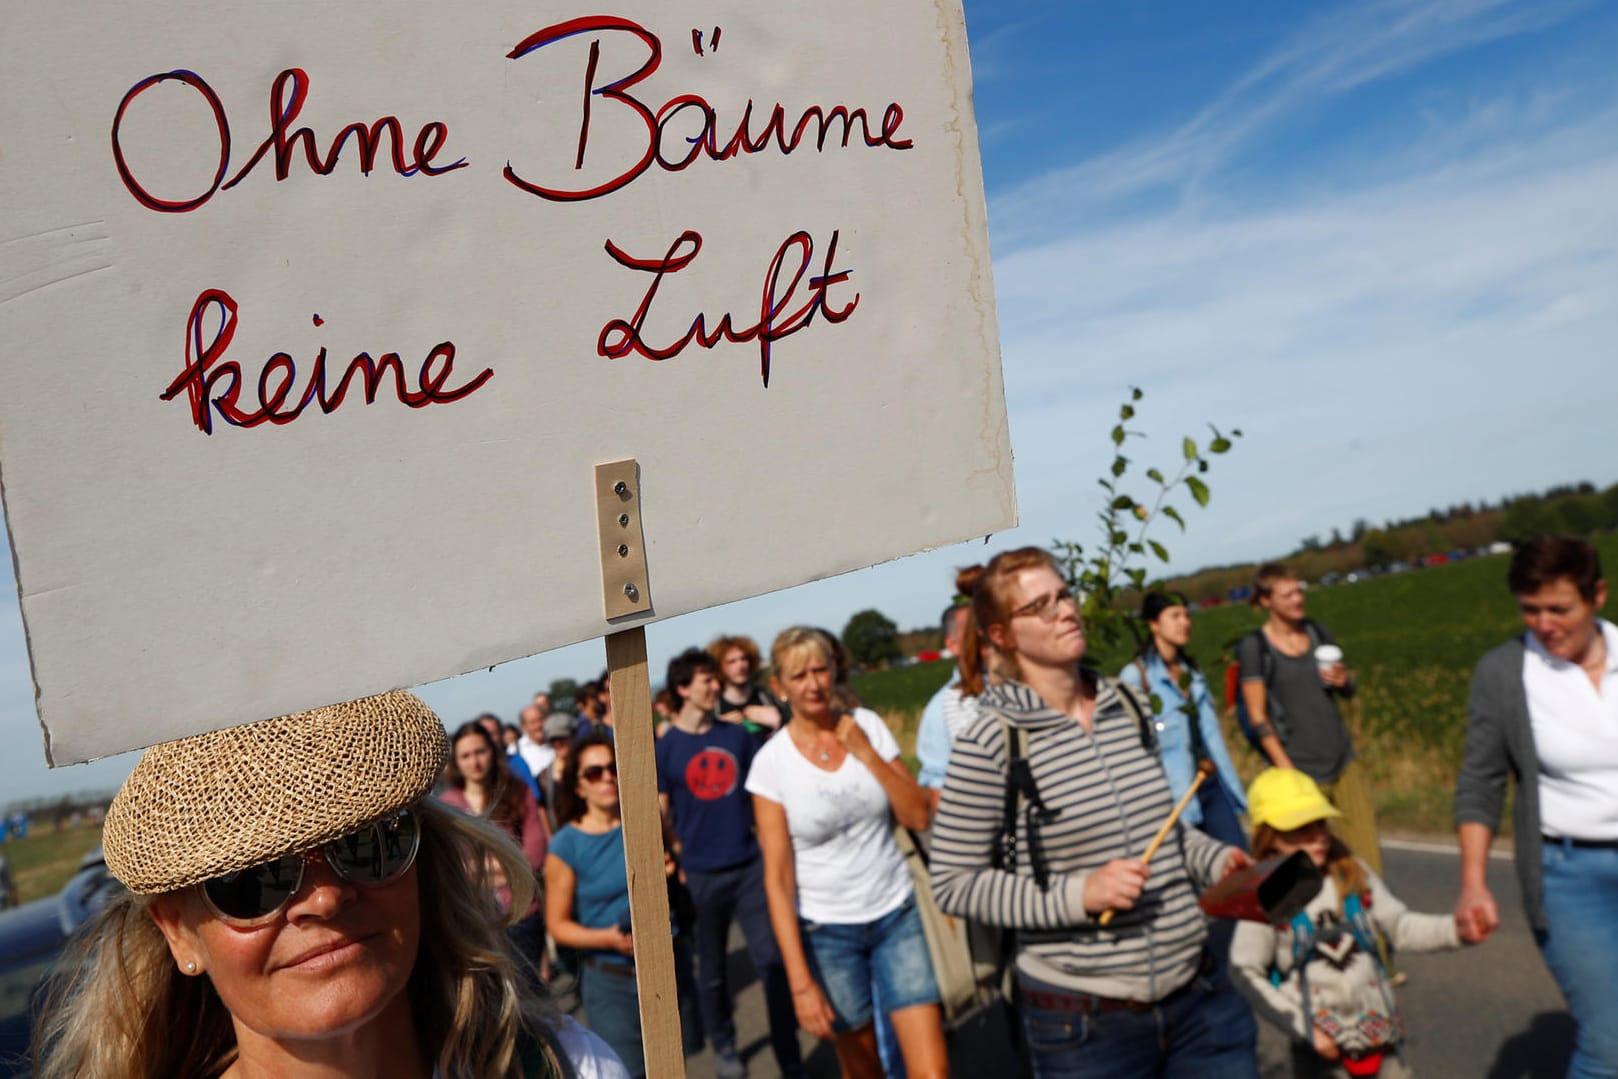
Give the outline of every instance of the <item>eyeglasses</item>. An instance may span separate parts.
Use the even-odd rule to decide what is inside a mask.
[[[398,880],[412,865],[420,846],[420,826],[415,814],[407,810],[394,817],[364,827],[305,852],[285,856],[202,882],[198,887],[209,909],[224,922],[241,927],[264,923],[283,910],[300,887],[307,861],[321,857],[334,874],[346,882],[365,887],[380,887]]]
[[[580,776],[583,780],[590,782],[596,782],[602,779],[603,775],[610,774],[616,778],[618,771],[615,763],[611,763],[594,765],[581,769]]]
[[[1054,621],[1063,602],[1077,603],[1074,593],[1069,588],[1063,588],[1054,593],[1045,595],[1012,611],[1009,617],[1033,616],[1047,623]]]

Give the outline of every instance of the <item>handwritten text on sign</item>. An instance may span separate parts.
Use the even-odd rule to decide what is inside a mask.
[[[218,0],[200,21],[193,0],[145,0],[128,20],[106,20],[102,0],[3,0],[7,33],[0,35],[0,370],[0,473],[38,709],[51,760],[59,764],[474,670],[599,636],[604,624],[593,477],[600,461],[638,461],[651,611],[611,624],[639,626],[1008,528],[1016,517],[968,55],[960,0],[829,0],[793,7],[738,0],[614,0],[602,10],[513,0],[339,0],[293,6]]]
[[[278,182],[291,176],[299,149],[310,172],[322,176],[333,174],[345,149],[354,145],[355,167],[368,176],[382,161],[401,177],[444,178],[472,164],[466,156],[452,157],[452,131],[442,120],[428,121],[410,141],[398,116],[345,124],[331,138],[322,155],[318,133],[296,122],[311,92],[312,78],[301,68],[280,71],[268,90],[269,132],[239,168],[232,172],[232,127],[224,104],[203,76],[185,69],[151,75],[134,85],[118,104],[111,127],[112,156],[122,183],[141,205],[156,213],[189,213],[235,187],[268,159]],[[630,91],[660,67],[663,49],[660,37],[629,19],[595,15],[544,27],[506,54],[514,61],[539,54],[545,46],[576,35],[631,34],[645,45],[646,57],[637,69],[617,76],[600,71],[600,40],[593,41],[583,77],[575,170],[584,168],[596,98],[630,111],[646,125],[645,146],[638,159],[604,182],[580,188],[526,174],[514,163],[504,164],[503,176],[518,192],[552,201],[581,201],[604,197],[631,184],[654,164],[669,172],[681,172],[703,157],[719,163],[774,149],[784,156],[810,144],[820,153],[834,136],[839,146],[903,151],[914,145],[899,133],[905,116],[901,103],[889,102],[874,130],[867,108],[808,106],[791,121],[779,102],[759,121],[751,98],[722,143],[718,113],[699,93],[676,94],[654,109]],[[490,366],[452,386],[457,347],[448,339],[431,346],[416,371],[413,389],[400,354],[359,352],[338,375],[329,375],[327,349],[318,350],[306,386],[298,390],[297,362],[289,352],[276,351],[261,365],[254,387],[238,361],[225,357],[238,326],[240,304],[227,291],[212,287],[200,293],[186,317],[184,367],[160,394],[164,401],[185,396],[192,422],[205,434],[213,433],[213,411],[234,427],[289,424],[313,404],[327,415],[342,404],[355,378],[370,405],[391,377],[395,399],[412,408],[457,401],[484,387],[495,373]],[[617,265],[652,276],[631,316],[607,321],[596,342],[597,355],[612,360],[635,354],[654,360],[671,359],[692,345],[711,350],[723,343],[758,342],[761,380],[768,387],[773,343],[809,327],[818,313],[830,325],[845,321],[859,304],[858,292],[834,299],[830,293],[853,275],[835,263],[839,232],[834,229],[817,262],[814,237],[798,230],[783,240],[766,266],[756,322],[739,327],[733,313],[695,315],[684,334],[663,342],[648,342],[642,330],[663,279],[691,267],[704,242],[697,230],[684,230],[661,255],[636,256],[607,239],[604,250]],[[213,114],[215,130],[198,154],[217,154],[217,166],[208,187],[196,194],[150,191],[127,162],[122,131],[125,116],[149,90],[172,82],[201,97]],[[692,31],[693,49],[702,52],[701,31]],[[241,401],[254,391],[256,410]],[[715,27],[712,42],[716,47],[723,28]]]

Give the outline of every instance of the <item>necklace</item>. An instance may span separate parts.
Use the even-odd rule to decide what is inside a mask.
[[[810,734],[806,738],[799,732],[788,729],[792,733],[797,743],[806,754],[813,753],[821,763],[829,763],[831,759],[830,750],[816,743],[815,734]]]

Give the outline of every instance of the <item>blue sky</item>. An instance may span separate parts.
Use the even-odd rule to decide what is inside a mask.
[[[1113,4],[968,0],[967,9],[1022,526],[1014,532],[654,625],[647,630],[655,670],[684,645],[739,630],[766,642],[778,629],[800,620],[840,628],[854,610],[874,605],[904,626],[931,623],[949,596],[954,569],[1012,544],[1094,536],[1095,477],[1108,461],[1107,428],[1130,384],[1146,389],[1136,460],[1172,466],[1180,437],[1214,422],[1247,435],[1212,471],[1213,504],[1192,515],[1187,536],[1165,535],[1177,570],[1276,555],[1331,527],[1422,513],[1429,507],[1587,479],[1605,486],[1618,479],[1612,424],[1618,393],[1618,198],[1618,6],[1594,3]],[[13,584],[0,597],[0,799],[116,786],[134,756],[51,772],[45,769]],[[486,708],[511,718],[531,692],[559,676],[592,677],[605,666],[601,643],[592,642],[420,689],[451,725]]]

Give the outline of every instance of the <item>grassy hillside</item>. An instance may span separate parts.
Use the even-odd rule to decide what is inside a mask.
[[[1484,651],[1521,629],[1514,602],[1504,584],[1507,555],[1480,558],[1309,592],[1308,614],[1330,628],[1342,645],[1361,690],[1347,717],[1376,787],[1379,811],[1385,828],[1447,832],[1454,778],[1464,740],[1466,696],[1472,667]],[[949,676],[950,664],[941,663],[877,673],[856,679],[855,690],[887,717],[909,753],[915,721],[929,694]],[[1217,698],[1223,694],[1223,673],[1236,639],[1261,622],[1260,614],[1245,607],[1221,607],[1195,613],[1191,651],[1209,677]],[[1618,534],[1595,541],[1610,576],[1618,563]],[[1228,739],[1248,775],[1258,766],[1231,722]],[[1117,671],[1127,655],[1095,656],[1103,670]]]
[[[53,894],[61,889],[74,874],[82,857],[101,843],[101,826],[88,826],[56,832],[37,828],[25,839],[10,839],[0,845],[0,851],[8,860],[21,903]]]

